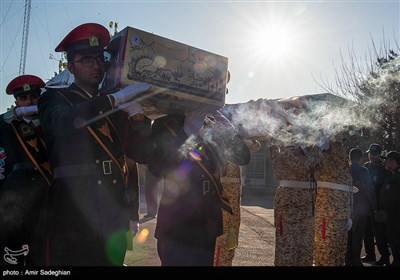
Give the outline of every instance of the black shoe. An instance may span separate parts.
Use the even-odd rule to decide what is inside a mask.
[[[388,258],[384,258],[382,257],[377,261],[376,260],[375,265],[378,266],[389,266],[390,264],[390,262]]]
[[[368,255],[364,255],[366,256],[361,257],[361,261],[366,263],[369,262],[376,262],[376,258],[373,258]]]
[[[364,264],[361,262],[354,262],[356,263],[352,263],[350,266],[364,267]]]
[[[155,218],[156,216],[156,214],[148,214],[144,215],[144,218]]]

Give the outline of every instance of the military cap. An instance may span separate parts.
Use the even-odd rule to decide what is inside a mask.
[[[362,158],[363,157],[363,153],[361,149],[357,148],[354,148],[350,150],[349,154],[350,160],[358,160]]]
[[[382,158],[388,159],[392,159],[396,161],[398,165],[399,163],[400,165],[400,153],[396,151],[391,151],[384,157]]]
[[[75,28],[63,39],[55,49],[56,52],[62,52],[85,51],[92,51],[103,50],[105,46],[109,43],[110,39],[110,35],[108,30],[103,26],[99,24],[95,23],[85,23]]]
[[[45,82],[40,78],[36,76],[32,75],[22,75],[15,78],[8,84],[6,88],[6,92],[8,95],[12,95],[16,96],[23,93],[27,93],[37,91],[41,92],[40,91],[40,89],[45,87]]]
[[[378,144],[371,144],[369,148],[366,152],[367,153],[376,154],[374,155],[379,155],[381,154],[383,150],[382,146],[381,146]]]

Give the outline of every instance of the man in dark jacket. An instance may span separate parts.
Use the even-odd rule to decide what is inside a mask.
[[[51,171],[38,117],[37,102],[45,83],[41,78],[33,75],[21,75],[12,80],[5,90],[8,95],[14,95],[16,102],[16,107],[0,115],[0,146],[3,150],[4,172],[0,179],[4,183],[0,190],[0,250],[2,252],[0,265],[32,265],[32,260],[39,257],[32,250],[34,243],[32,239],[36,229],[43,200],[51,182]]]
[[[130,86],[110,95],[101,95],[98,89],[105,73],[104,47],[108,44],[110,37],[108,30],[99,24],[87,23],[77,27],[68,34],[55,49],[58,52],[67,52],[68,70],[74,75],[75,81],[68,88],[49,90],[42,95],[38,102],[39,114],[51,163],[54,169],[54,182],[50,189],[45,220],[45,231],[48,238],[47,265],[67,265],[71,266],[86,265],[96,266],[105,265],[123,265],[126,248],[126,235],[131,215],[126,190],[126,165],[124,159],[126,155],[137,163],[146,163],[148,138],[150,134],[150,120],[143,116],[142,121],[135,121],[134,117],[141,113],[141,107],[134,101],[130,102],[136,95],[149,89],[150,85],[142,84]],[[116,108],[121,109],[106,117],[101,116]]]
[[[391,171],[391,175],[386,178],[380,194],[380,203],[382,211],[382,216],[385,217],[385,223],[387,230],[389,242],[392,251],[393,259],[392,266],[400,266],[400,194],[400,153],[396,151],[391,151],[387,154],[385,164],[385,168]]]
[[[351,230],[349,231],[349,235],[346,258],[346,265],[355,266],[362,266],[360,255],[361,255],[362,243],[364,237],[366,221],[368,215],[372,215],[376,210],[376,200],[370,176],[367,168],[363,166],[361,161],[363,156],[363,151],[357,148],[352,148],[349,154],[350,166],[353,186],[357,187],[358,191],[354,193],[353,210],[353,215],[352,219],[353,223]]]
[[[384,221],[377,220],[375,215],[369,215],[367,218],[366,228],[364,240],[364,247],[366,255],[360,259],[364,262],[375,262],[375,265],[385,265],[389,264],[389,259],[390,253],[388,249],[388,241],[386,235],[386,230]],[[380,193],[385,179],[390,173],[385,167],[381,157],[383,149],[379,144],[371,144],[366,153],[368,153],[369,161],[363,165],[368,169],[374,189],[377,203],[377,210],[381,208],[379,201]],[[381,256],[379,260],[376,262],[375,247],[375,240],[376,238],[376,245]]]

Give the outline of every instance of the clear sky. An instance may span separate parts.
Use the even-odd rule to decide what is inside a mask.
[[[226,103],[240,103],[261,98],[271,99],[325,92],[317,83],[323,81],[333,82],[334,67],[341,64],[340,51],[347,60],[349,47],[361,58],[371,52],[372,38],[378,47],[383,46],[382,39],[395,50],[399,44],[400,30],[400,1],[199,1],[100,1],[84,1],[64,0],[40,1],[32,0],[28,45],[25,73],[37,75],[46,80],[50,79],[58,68],[59,53],[54,52],[54,49],[67,33],[80,24],[91,22],[96,22],[108,27],[110,21],[118,22],[119,30],[129,26],[221,55],[228,57],[231,76]],[[14,103],[14,99],[5,94],[6,85],[18,75],[20,60],[25,0],[1,0],[0,39],[1,44],[0,57],[0,113]]]

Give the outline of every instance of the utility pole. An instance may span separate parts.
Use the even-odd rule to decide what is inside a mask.
[[[21,75],[25,74],[25,69],[27,50],[28,40],[29,26],[30,18],[31,4],[31,0],[25,0],[25,1],[24,22],[22,40],[21,53],[19,71],[19,75]]]
[[[118,22],[116,22],[110,21],[109,23],[110,33],[111,37],[115,35],[118,31]]]

